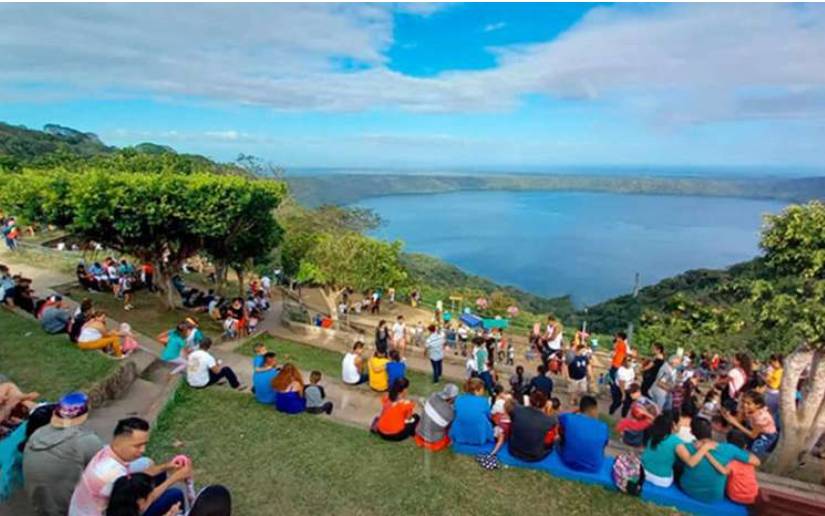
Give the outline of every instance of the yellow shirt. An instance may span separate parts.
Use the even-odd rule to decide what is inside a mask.
[[[369,385],[373,390],[380,391],[384,391],[388,390],[388,375],[386,369],[386,365],[389,361],[389,358],[375,357],[371,357],[368,362],[369,374]]]
[[[766,383],[769,389],[774,390],[778,390],[780,389],[783,372],[783,368],[779,368],[775,369],[772,369],[770,373],[768,374],[766,379]]]

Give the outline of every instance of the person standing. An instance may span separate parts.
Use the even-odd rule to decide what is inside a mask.
[[[572,356],[567,366],[568,377],[570,381],[571,401],[571,405],[577,405],[581,396],[588,393],[588,378],[591,374],[591,367],[590,358],[586,351],[586,346],[579,344],[577,348],[574,356]]]
[[[652,346],[654,353],[653,361],[649,361],[643,366],[642,373],[641,391],[644,396],[649,396],[649,389],[654,383],[660,369],[665,361],[664,346],[659,343],[654,343]]]
[[[87,465],[104,445],[103,441],[89,428],[85,425],[89,408],[87,396],[80,392],[73,392],[62,397],[48,425],[41,427],[32,434],[26,444],[23,455],[23,474],[25,481],[25,488],[35,512],[40,516],[62,516],[67,513],[76,484]]]
[[[432,366],[433,376],[433,383],[438,383],[442,374],[442,370],[444,354],[444,347],[445,339],[443,334],[439,331],[435,325],[430,325],[428,328],[429,334],[425,346]]]
[[[392,328],[392,342],[393,348],[399,350],[403,355],[405,351],[407,342],[407,328],[402,315],[399,315]]]
[[[376,351],[384,354],[388,353],[389,342],[390,336],[386,321],[384,320],[380,320],[378,326],[376,329],[375,338],[375,345]]]

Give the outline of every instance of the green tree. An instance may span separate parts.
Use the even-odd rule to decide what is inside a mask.
[[[322,233],[317,236],[314,243],[301,260],[297,277],[298,281],[318,285],[331,317],[337,321],[337,298],[347,286],[359,290],[394,287],[398,288],[406,282],[408,276],[400,262],[400,256],[402,244],[398,242],[388,243],[376,240],[354,232],[341,235]]]
[[[760,245],[765,251],[767,264],[776,275],[775,281],[754,281],[752,296],[756,320],[766,335],[791,343],[796,348],[786,357],[780,395],[780,411],[783,429],[777,448],[770,458],[768,468],[779,474],[786,474],[796,468],[804,453],[809,450],[825,430],[825,280],[825,205],[817,201],[802,206],[792,205],[780,214],[767,217]],[[796,401],[797,384],[806,368],[810,370],[801,402]]]

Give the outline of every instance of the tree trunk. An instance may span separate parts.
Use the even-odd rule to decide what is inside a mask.
[[[777,447],[771,455],[766,465],[766,470],[779,475],[786,475],[796,468],[800,460],[820,435],[825,423],[825,356],[822,351],[813,351],[806,346],[798,349],[785,359],[783,376],[780,392],[780,414],[782,429]],[[796,397],[797,385],[802,374],[810,364],[811,369],[806,388],[804,389],[802,401],[797,405]]]
[[[164,290],[162,298],[167,309],[170,310],[174,310],[177,306],[176,298],[177,292],[173,284],[172,279],[173,275],[171,271],[164,267],[165,268],[156,268],[159,272],[161,282]]]
[[[220,295],[224,295],[225,291],[226,277],[226,264],[222,261],[215,261],[215,268],[216,290]]]
[[[337,328],[338,322],[338,317],[336,301],[340,291],[332,289],[328,289],[327,287],[323,287],[319,290],[322,296],[329,311],[330,317],[333,321],[333,323]]]
[[[234,269],[239,284],[238,287],[238,295],[242,298],[244,297],[245,291],[244,287],[245,269],[242,267],[236,267],[232,269]]]

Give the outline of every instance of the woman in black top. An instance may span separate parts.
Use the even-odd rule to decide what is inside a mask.
[[[661,367],[664,363],[664,348],[662,344],[658,343],[654,343],[652,347],[654,351],[654,358],[647,365],[643,367],[642,374],[643,380],[641,386],[641,391],[643,395],[647,397],[649,396],[648,391],[653,385]]]
[[[389,329],[386,324],[386,320],[381,320],[376,330],[375,337],[375,343],[376,351],[387,354],[388,350],[389,334]]]

